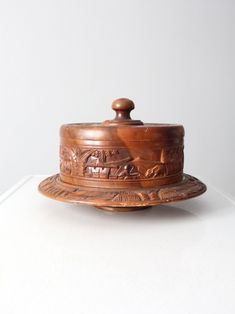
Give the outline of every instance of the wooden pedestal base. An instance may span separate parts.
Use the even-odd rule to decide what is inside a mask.
[[[106,211],[115,212],[125,212],[134,211],[143,210],[151,207],[153,206],[141,206],[137,207],[139,206],[133,207],[120,207],[104,206],[95,206],[96,208],[101,209]]]

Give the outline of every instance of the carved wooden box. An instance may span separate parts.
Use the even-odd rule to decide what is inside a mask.
[[[91,123],[71,124],[63,125],[60,130],[60,173],[44,180],[39,186],[40,192],[54,199],[68,202],[89,204],[103,209],[121,211],[126,211],[144,208],[154,205],[187,199],[201,194],[206,191],[206,186],[196,178],[183,173],[184,153],[184,129],[182,125],[164,124],[145,124],[139,120],[131,120],[130,111],[134,108],[134,104],[131,100],[122,98],[114,101],[111,107],[117,112],[114,120],[108,120],[98,124]]]

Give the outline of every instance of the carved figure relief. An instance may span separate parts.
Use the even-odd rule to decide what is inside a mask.
[[[75,147],[61,146],[60,151],[60,170],[62,174],[68,175],[72,175],[80,177],[86,177],[104,179],[116,179],[121,180],[138,179],[144,179],[162,177],[172,174],[177,173],[183,169],[183,148],[179,147],[167,149],[161,149],[158,154],[158,158],[155,156],[154,160],[146,159],[139,157],[131,157],[128,150],[123,148],[117,149],[86,149]]]

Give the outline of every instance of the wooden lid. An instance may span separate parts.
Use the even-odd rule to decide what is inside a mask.
[[[155,146],[164,144],[171,145],[182,144],[182,139],[184,135],[184,129],[182,125],[176,124],[148,123],[144,123],[140,120],[131,120],[130,112],[135,108],[134,102],[132,100],[125,98],[120,98],[112,101],[112,109],[116,112],[114,119],[110,120],[106,120],[102,123],[74,123],[62,125],[60,129],[60,134],[61,138],[83,140],[89,140],[95,143],[95,141],[126,141],[153,142]]]
[[[183,145],[184,131],[183,126],[179,125],[161,124],[145,124],[139,120],[131,120],[130,113],[135,107],[133,101],[125,98],[116,99],[112,104],[112,108],[116,113],[115,118],[98,124],[91,123],[69,124],[62,126],[60,131],[61,139],[60,159],[61,161],[60,174],[61,180],[69,184],[93,187],[112,188],[115,186],[119,188],[153,187],[168,184],[172,184],[181,181],[183,176]]]

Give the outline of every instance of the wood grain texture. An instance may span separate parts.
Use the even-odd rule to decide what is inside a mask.
[[[120,211],[132,210],[142,208],[147,206],[151,206],[188,199],[199,195],[206,192],[206,185],[196,178],[189,175],[184,174],[182,181],[176,185],[171,185],[146,189],[132,189],[126,190],[90,188],[86,187],[80,187],[64,183],[60,178],[59,174],[46,178],[39,186],[39,190],[45,195],[56,200],[75,203],[83,203],[100,207],[100,208],[104,207]]]
[[[116,114],[114,120],[107,120],[102,123],[87,123],[63,125],[60,130],[60,174],[52,177],[42,183],[39,188],[42,193],[53,198],[67,201],[82,202],[111,209],[119,207],[126,210],[137,207],[144,207],[187,198],[201,194],[206,189],[205,185],[195,178],[183,174],[184,156],[184,129],[182,125],[164,124],[144,124],[139,120],[131,120],[130,113],[134,108],[134,103],[128,99],[122,98],[114,101],[111,105]]]

